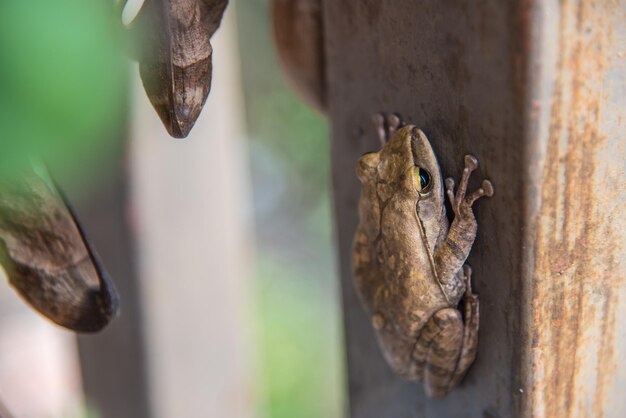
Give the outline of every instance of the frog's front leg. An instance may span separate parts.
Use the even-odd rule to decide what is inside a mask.
[[[465,155],[465,166],[455,195],[454,192],[455,181],[451,178],[447,178],[445,182],[447,195],[450,201],[454,214],[454,218],[444,242],[438,246],[435,252],[435,262],[439,279],[445,286],[453,282],[468,256],[476,236],[477,224],[472,209],[473,203],[482,196],[492,197],[494,193],[493,186],[489,180],[483,180],[482,187],[466,196],[467,187],[470,175],[478,166],[478,161],[473,155]]]
[[[417,375],[422,377],[426,394],[430,397],[440,397],[444,396],[459,383],[474,360],[476,355],[479,323],[479,303],[477,295],[473,294],[471,290],[471,270],[468,266],[464,266],[464,274],[466,282],[466,292],[464,300],[464,316],[463,320],[459,311],[453,308],[445,308],[438,311],[429,319],[417,340],[413,354]]]

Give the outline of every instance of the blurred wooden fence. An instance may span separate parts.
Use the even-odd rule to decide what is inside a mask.
[[[121,316],[99,335],[80,336],[79,345],[86,398],[101,418],[252,417],[254,404],[247,322],[249,266],[252,258],[248,213],[247,160],[240,143],[243,139],[243,115],[233,9],[229,8],[220,30],[213,39],[214,53],[213,88],[202,114],[187,140],[175,140],[169,137],[147,99],[137,76],[133,76],[130,90],[133,94],[128,133],[114,143],[118,150],[110,166],[111,177],[101,181],[101,186],[77,208],[90,236],[118,287],[122,303]]]

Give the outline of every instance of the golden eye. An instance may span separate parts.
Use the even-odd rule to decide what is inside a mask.
[[[431,177],[429,173],[425,170],[419,167],[415,166],[413,170],[414,183],[416,188],[419,193],[424,193],[428,192],[431,186]]]

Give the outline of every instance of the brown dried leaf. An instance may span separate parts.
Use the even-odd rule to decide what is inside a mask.
[[[228,0],[146,0],[133,25],[137,27],[142,40],[139,62],[140,73],[146,93],[169,133],[172,137],[185,138],[193,126],[202,109],[211,87],[212,60],[212,50],[210,39],[219,26]]]
[[[118,314],[118,296],[113,284],[106,275],[75,217],[55,188],[53,183],[33,171],[18,179],[3,179],[0,184],[0,262],[4,268],[11,284],[32,307],[57,324],[76,331],[93,332],[100,330]]]

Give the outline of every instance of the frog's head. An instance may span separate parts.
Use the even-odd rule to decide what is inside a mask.
[[[425,134],[415,126],[407,125],[398,130],[380,151],[366,154],[359,160],[357,167],[357,174],[362,183],[375,184],[380,201],[386,201],[393,195],[397,199],[415,204],[418,216],[428,231],[430,221],[438,224],[444,205],[443,181],[438,162],[430,143]]]

